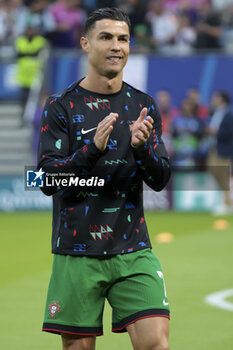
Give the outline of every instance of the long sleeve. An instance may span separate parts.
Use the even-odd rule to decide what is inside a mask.
[[[232,142],[232,134],[233,126],[232,128],[233,122],[233,115],[229,112],[228,112],[223,119],[221,124],[220,125],[217,136],[219,141]]]
[[[151,134],[147,142],[137,148],[134,148],[134,155],[141,172],[143,180],[145,181],[147,185],[156,191],[160,191],[165,187],[169,180],[171,173],[168,155],[161,137],[162,136],[161,117],[159,110],[152,98],[148,106],[148,114],[153,118],[154,122],[154,126]]]
[[[66,174],[73,173],[77,175],[85,175],[92,170],[98,160],[104,153],[98,150],[93,141],[72,153],[70,151],[72,139],[71,139],[69,118],[66,109],[58,99],[50,98],[46,104],[42,115],[38,154],[38,168],[42,168],[45,173],[50,173],[57,174],[62,173]],[[58,189],[54,187],[45,188],[45,187],[41,190],[47,195],[54,194]]]

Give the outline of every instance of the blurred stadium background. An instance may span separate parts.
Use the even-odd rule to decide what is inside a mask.
[[[132,23],[131,55],[125,69],[124,80],[154,97],[160,107],[163,118],[164,139],[174,165],[192,167],[189,171],[174,173],[168,187],[160,193],[144,190],[144,204],[153,248],[163,266],[171,309],[171,349],[231,350],[233,346],[233,256],[232,252],[233,236],[232,205],[224,203],[226,191],[231,198],[230,174],[223,192],[208,167],[208,154],[215,144],[207,131],[217,110],[213,100],[217,91],[224,91],[233,99],[233,0],[162,1],[122,0],[111,1],[83,0],[64,0],[60,1],[36,0],[24,1],[18,0],[0,1],[0,228],[1,265],[0,284],[0,347],[9,349],[56,349],[60,347],[60,338],[40,332],[45,298],[52,260],[50,252],[51,228],[51,200],[38,191],[25,190],[25,166],[31,167],[36,164],[36,151],[40,126],[40,116],[46,96],[59,91],[85,75],[87,71],[86,57],[80,50],[78,38],[81,34],[86,16],[92,9],[103,6],[121,6],[129,13]],[[107,304],[104,321],[105,337],[98,339],[97,350],[132,349],[127,335],[113,335],[110,329],[111,310]],[[26,36],[45,38],[29,54],[20,40]],[[215,306],[206,301],[207,296],[220,291],[228,291],[224,297],[214,298]],[[200,23],[207,25],[207,38],[200,35]],[[192,126],[183,129],[186,119],[193,120]],[[26,71],[30,80],[21,79]]]

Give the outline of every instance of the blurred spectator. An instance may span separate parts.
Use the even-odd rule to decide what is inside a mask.
[[[41,118],[44,107],[47,100],[50,94],[48,92],[44,92],[40,98],[39,104],[35,113],[35,115],[33,121],[33,126],[34,132],[32,141],[32,145],[34,158],[34,164],[32,165],[36,165],[37,163],[37,155],[39,140],[40,128],[41,122]]]
[[[110,0],[112,1],[106,0],[81,0],[82,8],[88,13],[92,11],[93,11],[98,8],[109,7],[117,7],[122,1],[120,0]],[[126,1],[124,0],[123,0],[124,3]]]
[[[110,0],[112,1],[106,0],[98,0],[98,4],[97,8],[108,7],[116,7],[118,4],[118,0]],[[125,3],[125,0],[124,1]]]
[[[193,105],[190,101],[184,100],[182,104],[182,110],[180,115],[176,118],[172,124],[172,133],[173,141],[172,139],[173,147],[173,165],[188,166],[199,165],[202,160],[203,155],[200,147],[201,141],[203,134],[203,125],[201,121],[196,117]]]
[[[171,11],[186,10],[190,8],[196,8],[206,0],[164,0],[164,4],[165,8]]]
[[[79,48],[80,46],[79,41],[83,31],[86,18],[86,14],[84,10],[81,9],[81,0],[57,0],[50,8],[50,13],[56,21],[56,31],[53,36],[51,40],[53,46],[59,48]]]
[[[162,129],[163,133],[168,134],[171,132],[171,125],[179,114],[180,113],[177,107],[172,106],[171,99],[171,95],[169,91],[165,89],[161,90],[159,90],[156,95],[156,99],[159,107],[162,119]]]
[[[233,0],[212,0],[212,5],[214,10],[220,12],[226,11],[229,6],[232,5],[233,5]]]
[[[133,39],[131,38],[132,51],[133,49],[139,53],[148,54],[152,53],[155,49],[155,46],[153,38],[150,36],[148,28],[145,24],[139,24],[135,26],[133,32]],[[132,43],[133,41],[133,45]]]
[[[157,91],[156,98],[158,104],[162,119],[162,126],[163,138],[165,142],[168,153],[170,154],[172,150],[171,130],[171,126],[175,119],[179,114],[179,110],[175,107],[172,106],[171,101],[171,95],[168,90],[163,90]]]
[[[17,34],[22,35],[25,31],[28,26],[34,27],[36,29],[37,33],[43,36],[48,37],[55,29],[56,25],[55,21],[51,15],[48,10],[49,0],[27,0],[26,2],[27,6],[25,12],[20,16],[18,18],[16,25]]]
[[[16,24],[17,18],[19,18],[19,16],[24,16],[24,11],[25,7],[22,0],[10,0],[8,1],[4,0],[0,0],[0,44],[11,45],[13,45],[15,39],[17,35]]]
[[[212,141],[208,158],[208,164],[210,167],[210,171],[217,181],[220,187],[224,192],[224,204],[215,209],[216,214],[226,214],[233,211],[232,202],[230,195],[230,191],[226,188],[229,186],[229,168],[232,172],[233,158],[233,114],[230,108],[230,96],[224,91],[217,91],[213,94],[211,103],[214,111],[209,125],[206,130],[207,134],[212,137]]]
[[[190,18],[185,12],[178,17],[178,27],[174,43],[174,53],[183,55],[192,53],[193,49],[193,45],[196,39],[196,33],[194,29],[191,25]]]
[[[17,38],[15,42],[15,47],[17,54],[17,71],[16,80],[17,84],[21,87],[21,101],[23,110],[22,115],[23,117],[25,107],[32,84],[33,83],[37,73],[41,67],[41,63],[39,53],[46,44],[46,39],[39,35],[34,27],[28,26],[25,31],[25,34]],[[23,119],[22,124],[23,126]]]
[[[139,0],[124,0],[120,6],[128,15],[130,19],[131,23],[131,35],[134,35],[135,29],[136,26],[141,25],[146,25],[145,18],[147,9],[148,1],[146,0],[145,1]]]
[[[174,13],[179,16],[184,15],[188,16],[190,23],[190,24],[193,28],[197,20],[197,10],[198,6],[206,0],[164,0],[163,3],[166,10]]]
[[[213,11],[211,4],[207,1],[203,3],[199,6],[198,13],[199,18],[196,25],[197,35],[197,39],[195,45],[196,49],[212,49],[212,50],[221,48],[221,36],[222,34],[221,23],[219,15]]]
[[[8,7],[9,29],[10,29],[8,32],[9,37],[9,41],[12,45],[18,34],[17,27],[17,23],[19,18],[23,16],[25,16],[26,7],[23,0],[10,0],[8,3]]]
[[[7,31],[6,27],[7,15],[7,6],[5,0],[0,0],[0,44],[2,44],[5,40]]]
[[[98,4],[98,0],[83,0],[82,2],[82,6],[88,14],[93,11],[99,7]]]
[[[223,39],[224,47],[227,51],[232,53],[233,51],[233,5],[229,5],[226,11],[225,10],[222,17],[223,33]]]
[[[164,8],[169,11],[173,11],[176,12],[180,9],[182,5],[184,0],[165,0],[163,2],[164,4]]]
[[[201,104],[200,99],[200,91],[196,88],[190,88],[187,92],[187,100],[188,100],[192,103],[194,108],[195,114],[199,119],[207,122],[208,119],[210,114],[208,106],[209,105]]]
[[[169,53],[172,45],[174,44],[176,32],[178,27],[177,18],[174,14],[165,10],[163,4],[161,0],[151,0],[149,7],[149,11],[146,16],[147,21],[150,23],[152,33],[158,52],[165,53]]]

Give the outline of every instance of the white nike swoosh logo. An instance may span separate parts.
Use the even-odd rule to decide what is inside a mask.
[[[166,299],[163,299],[163,305],[166,306],[170,304],[164,300]]]
[[[86,134],[98,128],[96,127],[92,128],[87,130],[85,130],[82,128],[81,132],[82,134]]]

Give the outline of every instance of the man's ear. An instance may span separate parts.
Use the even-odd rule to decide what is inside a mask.
[[[80,42],[80,44],[83,50],[87,53],[88,53],[89,49],[89,42],[88,38],[84,37],[81,37]]]

